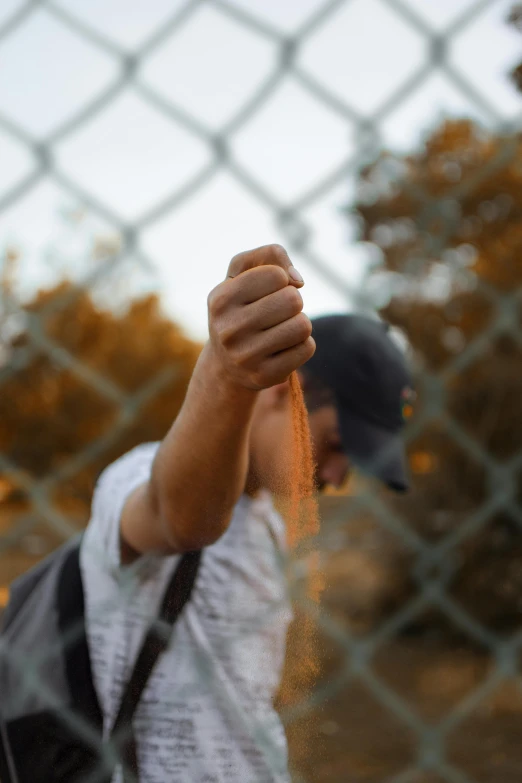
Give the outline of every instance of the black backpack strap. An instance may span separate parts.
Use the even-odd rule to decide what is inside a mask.
[[[174,626],[190,597],[196,580],[201,558],[201,551],[184,553],[165,592],[161,608],[156,621],[152,623],[147,632],[130,677],[125,688],[111,734],[109,739],[120,749],[126,780],[139,780],[135,738],[132,729],[132,721],[144,689],[152,673],[154,667],[161,653],[167,648]]]
[[[103,724],[103,717],[94,685],[86,630],[84,597],[80,565],[80,542],[70,552],[64,562],[61,570],[57,593],[58,625],[62,640],[65,669],[73,707],[82,715],[88,719],[92,726],[96,727],[101,735]]]
[[[100,738],[100,748],[103,740],[103,714],[95,688],[88,642],[85,612],[85,603],[80,563],[81,539],[67,556],[61,569],[57,593],[58,627],[60,631],[63,659],[73,709],[95,729]],[[82,780],[86,778],[89,772],[93,773],[98,772],[96,779],[100,783],[110,783],[112,772],[109,767],[101,771],[102,760],[95,748],[84,747],[83,755],[79,755],[77,766]]]

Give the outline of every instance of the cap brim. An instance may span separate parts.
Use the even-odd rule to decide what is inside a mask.
[[[374,476],[382,481],[389,487],[398,492],[405,492],[409,487],[409,479],[405,449],[400,432],[392,432],[367,421],[340,407],[339,414],[340,433],[344,451],[353,463],[364,472]]]

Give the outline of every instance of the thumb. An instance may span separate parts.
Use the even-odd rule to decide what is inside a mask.
[[[266,265],[277,266],[283,269],[288,276],[288,282],[297,287],[304,285],[304,281],[301,275],[293,265],[286,251],[281,245],[275,244],[263,246],[253,250],[243,252],[233,257],[229,265],[227,273],[227,277],[231,278],[235,277],[244,272],[255,267]]]

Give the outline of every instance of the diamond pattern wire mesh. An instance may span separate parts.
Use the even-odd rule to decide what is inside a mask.
[[[130,255],[143,270],[154,270],[154,261],[139,244],[143,231],[160,219],[171,214],[206,186],[219,170],[225,169],[246,192],[266,209],[287,239],[288,250],[298,251],[332,289],[344,291],[359,308],[371,306],[362,287],[348,288],[345,280],[314,251],[303,211],[373,158],[380,148],[379,127],[437,69],[441,69],[456,88],[493,123],[507,132],[517,127],[507,125],[484,93],[452,64],[447,55],[451,41],[492,5],[492,0],[473,2],[442,33],[434,29],[410,6],[400,0],[381,0],[381,7],[396,15],[427,44],[429,56],[372,111],[365,113],[349,104],[298,62],[298,50],[317,33],[323,23],[351,4],[350,0],[329,0],[318,7],[292,36],[233,3],[219,0],[206,4],[198,0],[176,5],[176,12],[131,53],[122,48],[110,36],[92,28],[64,4],[28,0],[0,27],[0,48],[20,32],[35,12],[43,10],[58,23],[113,60],[118,70],[110,83],[78,108],[41,140],[0,110],[0,129],[27,147],[34,156],[34,166],[0,198],[0,214],[31,192],[46,177],[120,232],[122,245],[119,254],[87,275],[82,283],[89,288],[99,284]],[[472,783],[466,771],[448,759],[445,741],[505,679],[520,686],[517,666],[522,644],[521,632],[505,638],[486,628],[449,596],[446,587],[457,566],[455,554],[460,544],[482,527],[495,508],[507,508],[520,524],[522,516],[510,484],[522,466],[522,453],[515,454],[510,461],[501,463],[481,448],[454,419],[450,420],[451,438],[485,467],[490,477],[490,492],[484,503],[452,533],[431,545],[375,494],[364,491],[348,508],[343,503],[331,516],[317,543],[321,548],[337,526],[357,517],[361,511],[371,512],[385,531],[401,541],[414,557],[418,590],[369,635],[358,637],[298,593],[295,600],[314,616],[323,633],[342,651],[343,662],[337,671],[286,716],[289,724],[312,707],[325,704],[350,683],[360,681],[380,706],[411,733],[415,747],[410,761],[398,774],[359,778],[400,783],[427,780]],[[206,164],[130,222],[119,214],[110,202],[82,186],[55,161],[55,146],[78,133],[87,122],[103,114],[131,84],[142,102],[203,144],[209,154]],[[218,131],[142,81],[138,69],[167,39],[184,35],[184,28],[201,6],[210,5],[216,14],[271,42],[278,51],[271,71]],[[277,197],[234,153],[234,135],[254,121],[289,73],[318,106],[327,107],[355,133],[355,150],[289,203]],[[49,338],[41,327],[41,319],[71,303],[76,295],[73,290],[27,319],[31,343],[13,353],[0,370],[0,383],[4,384],[41,352],[119,407],[119,415],[113,428],[79,452],[58,470],[38,480],[22,472],[8,454],[0,454],[0,472],[14,476],[30,500],[33,511],[0,537],[0,554],[4,558],[30,531],[39,518],[62,540],[77,532],[53,501],[54,490],[106,452],[154,395],[176,375],[176,368],[151,379],[132,397]],[[494,662],[484,679],[438,722],[425,720],[412,704],[378,675],[373,661],[378,652],[427,606],[436,607],[471,639],[487,650]],[[413,441],[436,413],[445,411],[441,392],[443,377],[467,367],[485,350],[493,336],[507,331],[522,345],[515,292],[502,295],[482,284],[496,309],[496,319],[439,375],[426,373],[423,382],[431,403],[408,429],[407,439]],[[418,191],[415,195],[423,206],[420,224],[441,213],[441,203]],[[508,145],[481,175],[485,177],[516,152]],[[454,198],[461,198],[475,183],[464,181],[455,186]],[[431,236],[425,242],[442,243],[444,238]],[[27,670],[28,683],[37,670]],[[419,778],[419,770],[435,777]]]

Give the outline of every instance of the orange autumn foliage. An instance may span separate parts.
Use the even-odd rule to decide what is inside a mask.
[[[125,312],[115,313],[98,306],[88,291],[64,282],[49,290],[43,291],[21,309],[24,324],[16,337],[3,343],[8,359],[0,371],[4,376],[0,398],[0,450],[16,468],[17,473],[4,475],[23,496],[17,474],[40,481],[62,475],[55,492],[57,502],[75,501],[79,517],[86,516],[96,475],[110,462],[137,444],[162,438],[181,406],[200,347],[186,337],[180,329],[162,314],[157,296],[148,296],[131,302]],[[79,470],[69,468],[80,457]]]
[[[449,589],[476,618],[495,627],[511,628],[519,624],[522,588],[522,536],[520,532],[520,505],[522,497],[522,473],[512,461],[522,454],[522,241],[522,135],[491,133],[465,119],[445,122],[427,140],[419,151],[404,157],[387,154],[362,173],[361,198],[356,207],[363,238],[381,245],[384,271],[383,282],[389,285],[393,296],[382,314],[405,332],[416,357],[419,398],[413,423],[424,422],[409,445],[415,485],[410,496],[393,501],[395,511],[434,544],[470,524],[490,504],[481,526],[464,536],[455,550],[457,567]]]

